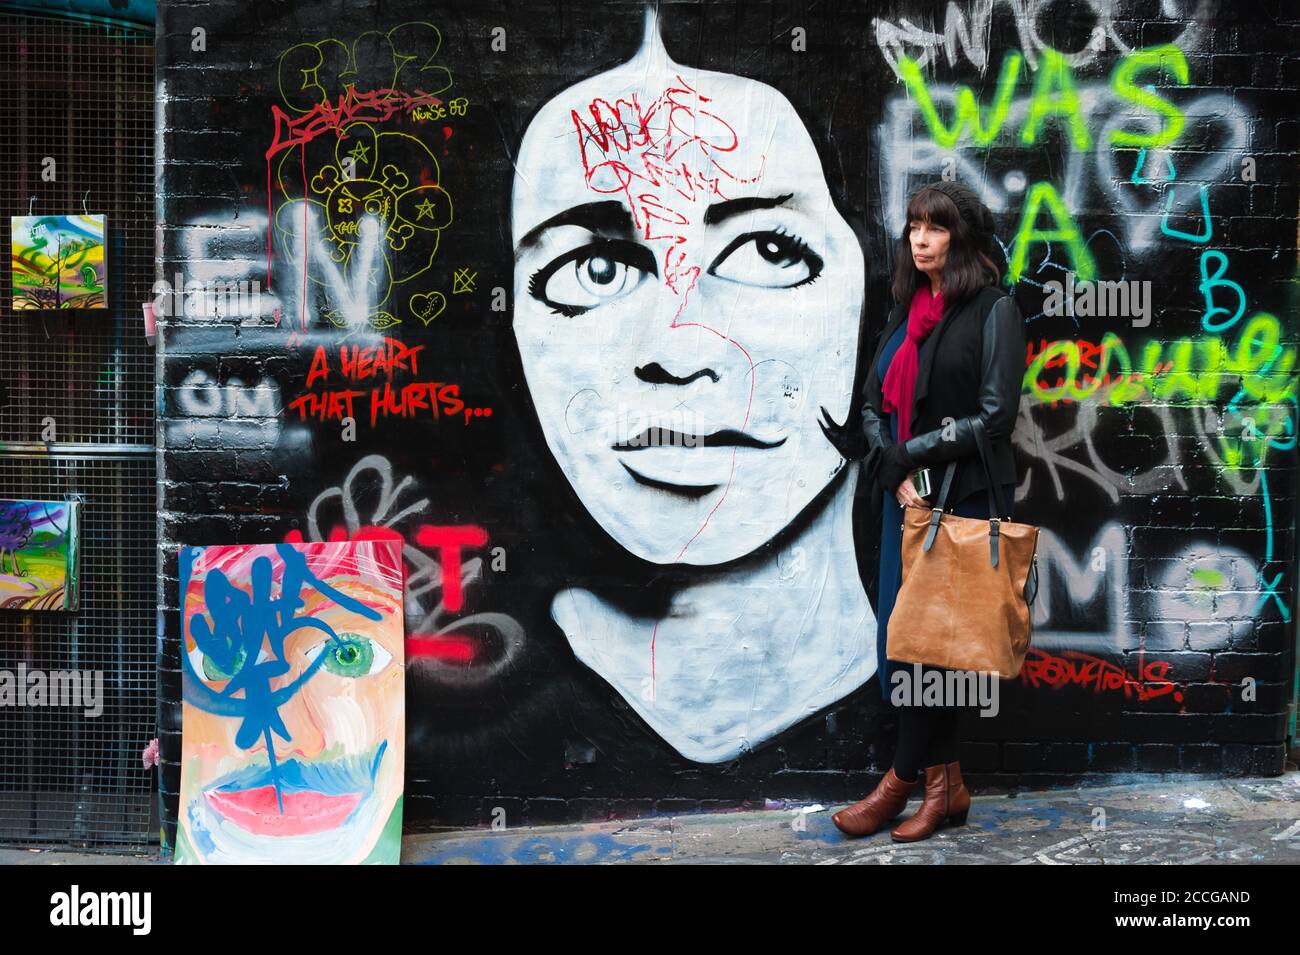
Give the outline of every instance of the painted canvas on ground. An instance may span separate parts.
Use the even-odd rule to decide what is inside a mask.
[[[0,500],[0,610],[57,611],[77,609],[79,560],[78,503],[73,501]]]
[[[107,272],[105,251],[106,215],[54,215],[50,216],[17,216],[11,218],[11,258],[13,273],[13,309],[18,310],[73,309],[107,309]]]
[[[181,547],[179,569],[182,625],[183,727],[180,814],[175,859],[180,864],[398,863],[400,850],[404,756],[404,644],[401,543],[397,541]]]

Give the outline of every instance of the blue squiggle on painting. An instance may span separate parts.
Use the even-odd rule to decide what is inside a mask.
[[[199,650],[225,669],[242,656],[246,661],[221,692],[208,687],[193,669],[187,654],[181,653],[184,699],[206,711],[242,720],[234,742],[242,749],[249,749],[260,739],[265,742],[270,780],[276,789],[278,805],[283,812],[283,783],[276,763],[272,733],[287,742],[292,739],[278,712],[322,666],[328,654],[319,653],[303,673],[284,687],[272,689],[272,681],[290,672],[283,646],[288,635],[303,629],[316,629],[343,646],[334,630],[314,616],[297,616],[304,605],[302,591],[307,585],[345,609],[371,620],[381,620],[380,612],[326,584],[308,570],[306,556],[288,543],[275,546],[284,566],[278,598],[272,596],[272,561],[265,556],[253,560],[249,593],[239,588],[220,570],[210,571],[203,580],[203,599],[208,615],[199,612],[189,619],[189,633]],[[192,575],[194,558],[201,548],[181,548],[180,571],[182,610]],[[264,641],[269,645],[270,656],[259,660]]]

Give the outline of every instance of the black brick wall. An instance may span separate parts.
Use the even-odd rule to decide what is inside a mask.
[[[887,311],[887,265],[906,190],[950,171],[981,189],[995,209],[999,239],[1011,252],[1028,186],[1051,183],[1097,262],[1097,278],[1151,282],[1152,319],[1043,317],[1044,286],[1073,262],[1068,242],[1034,243],[1016,289],[1031,346],[1016,442],[1022,474],[1016,517],[1042,525],[1043,601],[1025,674],[1003,685],[1000,717],[963,723],[963,768],[979,784],[1060,782],[1082,774],[1175,771],[1273,774],[1282,771],[1294,672],[1296,187],[1297,13],[1286,3],[1203,5],[1196,16],[1168,17],[1150,3],[1027,4],[1023,23],[1001,3],[972,48],[943,48],[945,3],[662,5],[664,43],[680,63],[757,77],[783,90],[817,134],[839,206],[863,245],[867,267],[863,349],[873,342]],[[390,524],[411,542],[418,524],[476,524],[505,555],[505,569],[480,568],[461,612],[417,620],[437,607],[436,589],[407,606],[408,634],[468,634],[477,649],[470,665],[414,654],[408,671],[407,827],[487,821],[496,806],[517,822],[704,809],[772,798],[855,799],[891,758],[893,725],[873,681],[736,759],[710,765],[685,759],[663,742],[603,680],[577,661],[548,615],[552,594],[572,581],[631,595],[661,578],[619,550],[579,505],[545,446],[522,376],[509,312],[491,309],[495,287],[515,306],[509,214],[512,165],[527,120],[556,92],[632,57],[639,45],[641,10],[635,3],[161,3],[158,48],[160,277],[204,281],[267,280],[268,199],[277,213],[313,151],[267,173],[276,107],[291,112],[301,49],[277,86],[277,64],[296,45],[363,37],[356,90],[394,73],[391,48],[377,37],[408,21],[427,21],[442,31],[439,50],[421,33],[420,62],[446,67],[465,115],[424,123],[402,113],[379,126],[420,139],[435,158],[456,212],[413,291],[445,293],[447,308],[427,326],[407,307],[384,334],[424,349],[418,379],[458,383],[464,402],[494,411],[473,421],[358,417],[357,440],[343,441],[339,423],[304,421],[289,403],[304,394],[313,352],[368,340],[328,323],[328,293],[300,294],[305,269],[292,235],[272,229],[270,289],[248,313],[174,317],[161,328],[160,710],[165,814],[174,821],[180,751],[176,546],[310,539],[313,501],[320,536],[347,522],[335,489],[345,486],[363,524]],[[1092,141],[1088,151],[1072,148],[1061,117],[1046,119],[1036,144],[1019,142],[1035,70],[1025,67],[1003,133],[983,147],[964,135],[951,150],[938,149],[894,66],[902,54],[924,59],[925,84],[949,124],[954,83],[990,104],[1003,55],[1018,50],[1042,64],[1045,45],[1075,54],[1070,73]],[[1188,63],[1187,84],[1158,69],[1138,74],[1185,117],[1170,182],[1134,182],[1138,150],[1107,145],[1108,129],[1152,130],[1156,114],[1117,95],[1110,76],[1129,50],[1173,43]],[[856,519],[862,581],[875,601],[875,529],[860,498]],[[1057,400],[1068,369],[1032,360],[1054,342],[1080,360],[1074,400]],[[1244,330],[1257,317],[1267,360],[1235,364]],[[315,74],[336,105],[346,82],[332,58]],[[1233,288],[1209,285],[1220,253],[1246,304],[1237,320]],[[1090,380],[1106,372],[1134,375],[1128,395]],[[1106,334],[1116,335],[1109,368],[1094,367]],[[474,291],[452,292],[460,268],[477,274]],[[1158,179],[1160,152],[1152,149],[1140,172]],[[1097,666],[1128,675],[1117,684],[1097,683]],[[489,627],[464,619],[475,614],[505,614]],[[1258,681],[1255,700],[1242,699],[1242,679]],[[505,29],[506,50],[492,50],[495,27]],[[1142,358],[1151,342],[1161,349],[1154,368]],[[795,27],[805,30],[806,50],[792,50]],[[397,506],[381,508],[386,478]],[[397,88],[422,88],[402,71]],[[954,3],[967,19],[982,5]],[[503,627],[523,634],[512,650]]]

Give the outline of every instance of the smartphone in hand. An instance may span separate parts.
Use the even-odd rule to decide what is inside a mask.
[[[923,468],[911,474],[911,480],[914,488],[920,496],[924,498],[928,497],[931,493],[930,468]]]

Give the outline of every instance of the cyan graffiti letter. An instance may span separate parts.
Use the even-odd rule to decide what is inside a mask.
[[[1241,286],[1233,280],[1223,278],[1228,266],[1227,254],[1217,250],[1209,249],[1203,252],[1200,258],[1201,281],[1199,289],[1206,303],[1206,308],[1201,320],[1204,330],[1215,333],[1222,332],[1235,324],[1243,316],[1246,306],[1246,296]],[[1228,319],[1221,321],[1213,321],[1215,315],[1228,314],[1229,309],[1215,304],[1213,292],[1217,288],[1226,288],[1235,293],[1237,301],[1236,308]],[[1209,271],[1209,260],[1216,262],[1216,267],[1212,276]]]

